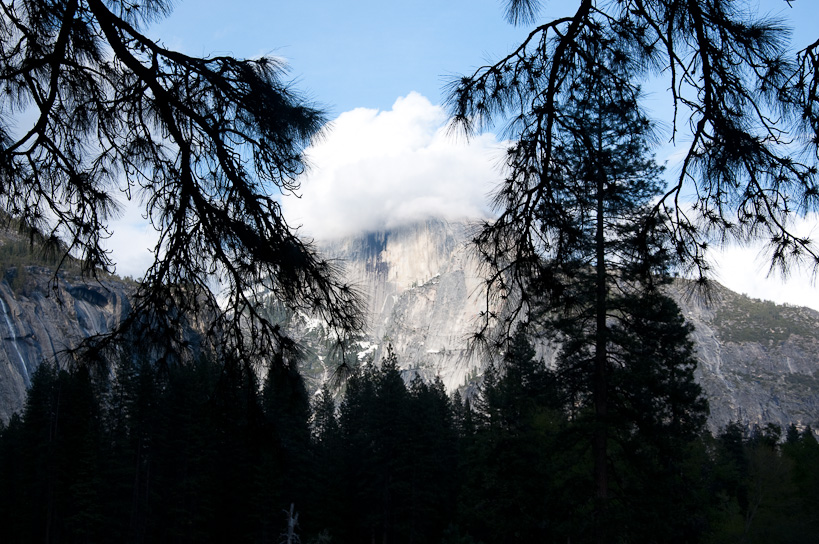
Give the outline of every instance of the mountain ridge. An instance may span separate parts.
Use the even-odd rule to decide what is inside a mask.
[[[271,305],[270,310],[307,349],[302,368],[311,389],[316,390],[335,373],[340,364],[381,360],[390,345],[407,379],[417,374],[428,380],[439,376],[449,391],[474,387],[483,371],[486,359],[467,344],[486,305],[479,264],[468,244],[474,231],[472,224],[432,219],[390,230],[316,243],[325,256],[345,262],[347,279],[359,288],[369,303],[366,334],[354,341],[346,354],[333,350],[330,335],[318,319],[290,314]],[[791,423],[819,428],[819,311],[752,299],[714,283],[711,300],[696,296],[679,280],[668,288],[692,326],[699,364],[696,376],[711,404],[710,428],[717,430],[733,420],[751,424],[777,423],[783,426]],[[8,258],[2,261],[0,283],[0,420],[5,421],[23,406],[27,384],[39,364],[90,335],[104,333],[121,321],[129,310],[133,283],[112,277],[89,283],[77,275],[64,274],[52,290],[53,269],[38,263],[20,263]],[[538,356],[552,362],[555,349],[541,344]],[[8,254],[10,239],[0,240],[0,256]]]
[[[370,301],[368,356],[378,360],[389,343],[408,376],[417,373],[428,380],[438,375],[450,391],[472,382],[482,373],[484,362],[466,343],[477,324],[477,316],[485,307],[483,284],[476,258],[468,246],[474,228],[467,223],[431,219],[394,230],[337,240],[320,246],[327,255],[345,261],[348,279],[359,286]],[[715,430],[734,420],[752,424],[774,423],[819,426],[819,311],[754,299],[734,292],[715,282],[708,297],[695,295],[684,280],[676,280],[667,288],[692,326],[699,364],[696,376],[711,404],[710,427]],[[552,362],[556,348],[541,344],[538,355]],[[367,246],[369,252],[350,250]]]

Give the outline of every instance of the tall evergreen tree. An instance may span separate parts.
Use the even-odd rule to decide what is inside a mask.
[[[563,535],[557,525],[566,512],[562,505],[579,504],[570,500],[571,486],[561,486],[558,474],[566,468],[561,462],[570,459],[572,464],[578,463],[577,453],[559,447],[564,419],[561,415],[559,397],[552,376],[542,361],[535,358],[535,351],[523,327],[518,327],[499,368],[490,365],[475,402],[477,427],[473,436],[467,438],[462,453],[462,482],[459,498],[458,518],[460,527],[469,529],[469,534],[485,542],[520,542],[559,541]]]
[[[312,449],[314,457],[313,471],[310,475],[310,501],[312,513],[317,517],[313,526],[319,531],[324,531],[333,536],[340,537],[339,530],[345,526],[345,510],[342,506],[345,493],[349,492],[345,475],[344,450],[334,397],[328,385],[324,384],[318,396],[314,399],[312,425]]]
[[[805,486],[808,481],[817,481],[816,454],[819,450],[813,437],[806,441],[799,433],[789,433],[789,439],[780,444],[781,428],[772,424],[749,429],[732,422],[717,436],[713,449],[712,501],[715,505],[710,536],[712,542],[754,542],[793,543],[811,540],[816,529],[817,519],[814,506],[816,495],[815,487]]]
[[[663,218],[653,208],[653,202],[661,193],[661,170],[648,155],[653,141],[651,125],[639,109],[639,91],[630,82],[630,63],[600,42],[602,30],[592,27],[577,43],[589,57],[553,104],[562,114],[554,119],[547,146],[536,115],[530,125],[523,121],[519,139],[510,147],[507,157],[508,183],[532,188],[525,200],[534,202],[531,208],[518,208],[520,195],[510,185],[499,191],[498,202],[506,208],[498,223],[484,230],[477,239],[480,251],[496,273],[489,280],[508,297],[503,333],[526,311],[525,317],[551,334],[560,344],[557,373],[575,421],[587,425],[594,476],[594,529],[597,541],[606,542],[616,513],[611,507],[613,495],[622,503],[623,489],[611,490],[613,459],[630,433],[659,436],[639,410],[628,406],[645,400],[657,415],[652,422],[682,439],[693,439],[702,427],[705,407],[693,378],[694,359],[686,328],[674,303],[659,292],[672,263],[673,247]]]
[[[343,520],[343,524],[330,532],[333,537],[345,541],[375,541],[395,543],[428,542],[438,541],[454,515],[457,480],[457,447],[455,426],[451,405],[440,379],[429,385],[416,376],[407,387],[397,365],[397,356],[390,349],[379,365],[369,365],[356,373],[349,379],[339,411],[340,449],[337,454],[338,463],[337,476],[344,482],[340,495],[336,498],[337,510],[332,515]]]
[[[273,363],[268,370],[261,393],[261,405],[265,420],[265,437],[262,462],[256,475],[256,508],[263,527],[263,533],[269,541],[275,540],[283,529],[282,514],[293,504],[296,511],[302,511],[309,496],[309,480],[312,469],[311,458],[310,401],[303,379],[294,364]],[[313,520],[306,516],[301,516],[302,523],[310,524]],[[245,371],[252,374],[253,370],[249,365]]]
[[[818,210],[819,196],[816,180],[819,151],[819,97],[819,41],[796,53],[788,49],[789,30],[780,20],[756,16],[753,3],[745,0],[714,0],[706,2],[683,0],[576,0],[576,11],[569,16],[538,23],[516,49],[498,61],[452,82],[449,101],[453,122],[470,133],[501,121],[509,121],[509,134],[520,143],[528,141],[536,152],[530,159],[539,163],[530,176],[510,175],[496,194],[501,211],[498,221],[486,226],[484,237],[495,237],[501,251],[522,251],[521,259],[533,243],[528,220],[548,196],[550,175],[537,175],[562,166],[556,154],[566,98],[572,95],[577,78],[591,73],[601,57],[619,59],[624,75],[601,74],[601,85],[626,95],[656,75],[665,85],[672,142],[681,144],[684,157],[672,183],[653,204],[655,213],[667,212],[675,249],[683,264],[705,278],[708,271],[706,250],[715,240],[754,238],[766,244],[771,266],[785,269],[804,260],[810,267],[819,265],[819,255],[812,241],[791,229],[791,216]],[[518,25],[535,22],[542,0],[507,0],[508,19]]]
[[[405,470],[405,481],[400,492],[404,496],[401,529],[402,541],[413,543],[436,541],[451,521],[456,509],[457,485],[457,435],[454,422],[451,402],[447,395],[443,382],[438,378],[428,384],[417,375],[409,384],[406,413],[408,418],[406,435],[400,455],[404,458]]]
[[[87,368],[72,372],[60,370],[53,364],[43,363],[34,374],[29,396],[22,416],[14,418],[2,436],[3,441],[9,440],[17,451],[11,451],[4,445],[2,487],[3,502],[11,509],[4,513],[11,537],[19,541],[68,542],[101,541],[105,524],[103,465],[104,442],[100,407]]]

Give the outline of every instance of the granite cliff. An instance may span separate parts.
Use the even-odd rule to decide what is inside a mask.
[[[54,270],[45,267],[27,266],[6,268],[4,277],[0,284],[0,386],[0,421],[7,421],[12,413],[22,408],[31,377],[43,360],[52,360],[65,349],[76,347],[81,340],[92,335],[108,332],[120,322],[130,308],[128,297],[131,287],[128,283],[112,279],[86,283],[78,277],[62,277],[58,283],[50,285]],[[16,289],[13,278],[25,273],[26,283]]]
[[[792,422],[819,428],[819,312],[808,308],[777,304],[741,295],[715,284],[709,299],[692,295],[679,282],[671,289],[686,318],[695,328],[694,337],[699,365],[696,375],[709,400],[712,426],[721,426],[732,420],[754,424],[773,422],[784,426]]]
[[[484,364],[479,355],[469,352],[467,340],[483,307],[483,292],[478,267],[468,248],[470,228],[466,224],[431,220],[386,231],[323,243],[325,254],[345,261],[348,278],[361,289],[369,304],[367,336],[359,342],[358,358],[378,360],[390,343],[409,377],[416,372],[427,378],[440,376],[450,391],[476,379]],[[793,422],[819,429],[819,311],[751,299],[716,284],[708,299],[692,293],[681,280],[668,289],[693,327],[699,365],[697,377],[711,403],[710,428],[716,429],[733,420],[751,424],[773,422],[785,425]],[[319,379],[326,378],[332,367],[314,336],[307,342],[321,361]],[[548,361],[553,351],[543,347],[542,354]]]
[[[468,350],[467,340],[483,307],[483,285],[476,262],[467,245],[470,229],[467,223],[452,223],[436,220],[430,220],[387,231],[333,241],[323,245],[325,253],[346,263],[347,278],[363,292],[368,305],[368,327],[367,336],[369,352],[376,361],[382,356],[387,345],[392,345],[404,367],[427,378],[439,376],[450,390],[465,383],[469,375],[475,375],[482,368],[480,359]]]
[[[320,243],[323,252],[345,263],[347,277],[360,289],[368,304],[368,329],[346,355],[334,350],[322,323],[308,316],[280,314],[292,332],[308,349],[303,368],[314,388],[329,377],[343,358],[378,361],[392,345],[407,376],[440,377],[450,391],[477,381],[486,362],[469,348],[467,340],[483,307],[483,289],[477,264],[468,247],[470,227],[466,224],[431,220],[386,231]],[[681,281],[669,287],[687,319],[692,323],[699,362],[697,377],[711,403],[711,429],[717,429],[733,419],[748,423],[796,423],[819,428],[819,311],[751,299],[716,285],[709,300],[690,294]],[[0,245],[0,418],[3,422],[23,406],[26,389],[37,366],[90,335],[107,332],[128,314],[133,283],[112,278],[90,283],[66,272],[52,290],[53,268],[8,259],[10,240],[2,239]],[[553,353],[546,347],[540,351],[547,362]]]

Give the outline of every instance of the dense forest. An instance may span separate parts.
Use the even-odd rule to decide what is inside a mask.
[[[112,373],[101,373],[88,365],[67,371],[45,363],[36,372],[25,409],[0,431],[0,526],[6,542],[286,542],[289,523],[297,522],[288,542],[431,542],[454,543],[537,542],[583,542],[591,539],[592,460],[588,440],[588,422],[555,372],[539,361],[522,328],[501,361],[490,365],[476,397],[449,396],[440,381],[405,380],[394,355],[358,369],[341,387],[326,387],[311,400],[298,371],[273,364],[262,380],[250,361],[202,359],[191,365],[167,365],[142,362],[136,354],[123,354]],[[810,428],[730,425],[714,437],[702,427],[703,405],[694,406],[689,428],[646,426],[619,434],[609,452],[613,480],[609,512],[620,542],[807,542],[819,530],[819,446]]]

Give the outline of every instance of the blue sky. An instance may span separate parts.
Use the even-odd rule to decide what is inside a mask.
[[[459,0],[392,2],[370,0],[346,2],[327,0],[305,0],[298,2],[242,0],[180,0],[170,17],[151,28],[151,35],[162,39],[168,45],[196,55],[225,54],[246,58],[272,54],[286,58],[299,87],[335,115],[359,107],[388,110],[397,98],[415,90],[435,103],[440,103],[445,76],[466,71],[508,50],[519,41],[523,31],[504,22],[501,2],[497,0]]]
[[[176,0],[176,6],[170,17],[151,26],[149,34],[164,41],[168,45],[194,55],[228,54],[244,58],[273,54],[287,59],[300,88],[326,107],[333,116],[360,106],[388,110],[396,99],[414,90],[436,104],[443,98],[442,86],[450,75],[468,72],[489,59],[495,59],[509,51],[525,37],[529,27],[514,27],[503,19],[503,0],[414,0],[409,2],[308,0],[287,2],[268,0]],[[795,25],[794,41],[802,45],[817,38],[815,27],[819,17],[819,2],[815,0],[794,0],[792,9],[784,0],[746,0],[750,9],[779,16],[801,24]],[[542,21],[569,14],[576,10],[577,0],[544,0],[540,17]]]
[[[284,212],[308,234],[322,237],[384,227],[429,211],[455,218],[487,214],[487,196],[498,179],[498,165],[503,147],[491,133],[467,142],[454,140],[445,132],[446,114],[442,107],[446,81],[508,53],[530,30],[505,23],[501,0],[452,0],[400,2],[304,0],[300,2],[279,2],[268,0],[178,0],[172,15],[149,26],[145,32],[172,48],[198,56],[226,54],[244,58],[273,55],[286,59],[295,88],[326,110],[334,122],[325,139],[308,152],[313,167],[302,183],[303,199],[283,199]],[[784,284],[779,277],[765,278],[766,267],[753,248],[731,248],[721,258],[717,279],[731,288],[757,297],[819,307],[819,292],[805,276],[796,275]],[[128,212],[112,241],[122,274],[139,276],[149,260],[153,233],[147,231],[136,213]],[[779,16],[794,28],[793,42],[800,47],[819,37],[819,0],[795,0],[791,9],[784,0],[748,0],[750,10]],[[552,0],[544,2],[541,20],[571,13],[578,1]],[[666,147],[658,150],[658,161],[673,163],[676,150]],[[661,88],[652,98],[661,106],[665,98]],[[804,228],[812,231],[816,218],[810,218]]]

